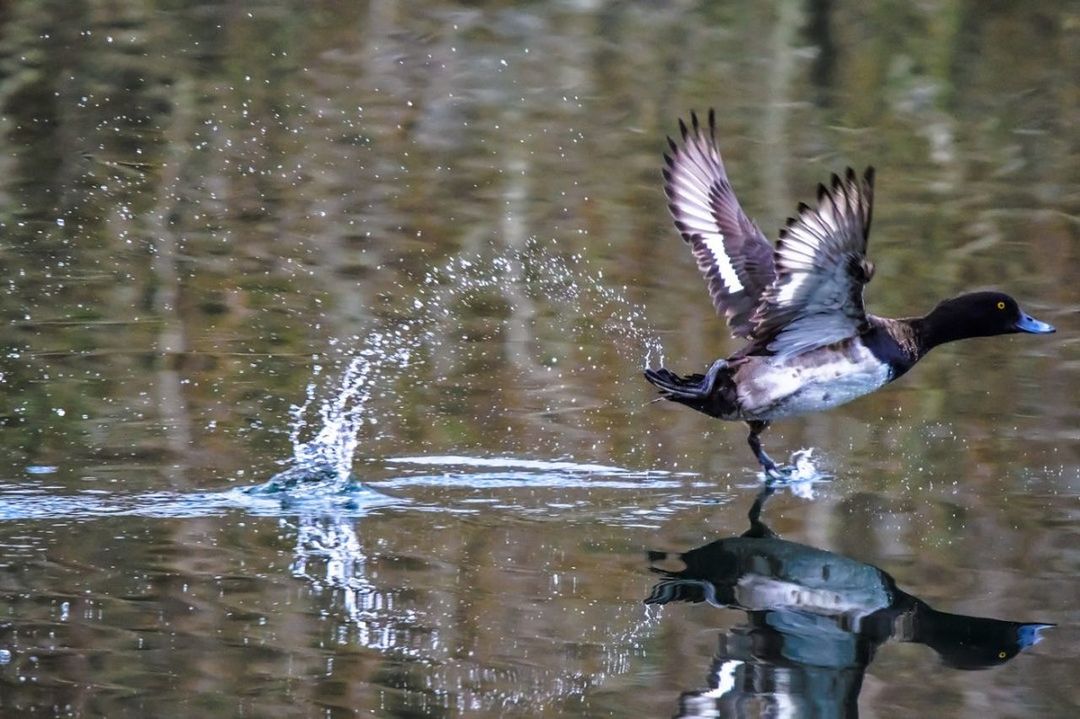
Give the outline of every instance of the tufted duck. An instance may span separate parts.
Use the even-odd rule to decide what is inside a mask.
[[[865,313],[862,289],[874,274],[874,265],[865,257],[872,210],[874,170],[870,167],[860,179],[850,167],[843,178],[833,175],[830,187],[819,185],[816,206],[799,205],[797,216],[788,220],[775,249],[741,208],[728,179],[715,140],[715,114],[710,109],[707,130],[692,112],[690,129],[680,119],[681,145],[668,138],[671,154],[665,154],[664,188],[675,224],[704,274],[715,309],[726,317],[732,334],[749,342],[732,356],[715,361],[705,374],[680,376],[664,368],[646,370],[645,376],[665,397],[722,420],[746,421],[750,428],[748,443],[768,476],[776,476],[781,470],[762,449],[759,435],[773,420],[831,408],[868,393],[901,376],[936,345],[960,339],[1021,332],[1039,334],[1055,332],[1053,327],[1024,313],[1013,298],[1000,292],[974,292],[944,301],[923,318],[889,319]]]

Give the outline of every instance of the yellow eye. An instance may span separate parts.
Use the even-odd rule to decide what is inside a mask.
[[[1004,658],[1008,655],[1007,654],[1005,651],[1000,651],[998,655],[998,657],[1003,659]]]
[[[997,304],[997,308],[1000,310],[1004,310],[1006,306],[1005,302],[1001,301],[1000,300]]]

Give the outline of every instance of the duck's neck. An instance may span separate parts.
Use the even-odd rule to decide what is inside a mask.
[[[922,357],[935,347],[949,342],[987,335],[971,322],[970,317],[959,304],[952,300],[945,300],[925,316],[907,320],[914,336],[917,359]]]
[[[940,344],[970,337],[971,333],[962,331],[964,324],[950,321],[955,316],[947,307],[943,310],[941,304],[926,316],[898,319],[872,318],[880,327],[880,331],[870,335],[869,347],[879,358],[891,367],[890,379],[894,380],[903,375],[931,350]]]
[[[934,313],[926,316],[909,320],[915,340],[916,358],[921,358],[934,348],[942,344],[968,338],[969,335],[964,334],[960,327],[942,322],[935,322],[930,319]]]

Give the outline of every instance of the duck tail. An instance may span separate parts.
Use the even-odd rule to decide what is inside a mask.
[[[645,369],[644,378],[659,389],[661,398],[677,402],[715,417],[721,417],[732,414],[734,407],[734,386],[724,360],[718,360],[709,370],[707,374],[695,374],[680,376],[665,368]]]
[[[663,398],[675,400],[701,399],[706,392],[703,384],[706,376],[699,374],[693,374],[685,376],[680,376],[665,368],[653,369],[645,369],[644,375],[647,381],[659,389]]]

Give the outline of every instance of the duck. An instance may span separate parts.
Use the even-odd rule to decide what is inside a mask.
[[[1016,333],[1049,334],[1056,328],[1025,313],[1014,298],[1000,291],[973,291],[939,302],[927,315],[897,319],[876,316],[865,311],[863,289],[874,275],[874,265],[866,256],[873,207],[875,170],[870,166],[859,177],[851,167],[817,188],[816,203],[799,203],[795,216],[788,219],[774,247],[741,207],[727,175],[717,143],[715,110],[709,110],[706,125],[691,111],[689,124],[679,119],[680,143],[668,137],[662,173],[667,202],[676,228],[695,259],[717,313],[725,318],[732,336],[746,341],[733,355],[715,360],[704,373],[680,375],[664,367],[645,369],[644,378],[659,390],[658,400],[667,399],[721,420],[745,422],[749,428],[747,441],[767,479],[785,475],[785,470],[764,451],[760,435],[775,421],[830,409],[872,392],[900,378],[936,346],[959,340]]]
[[[760,516],[765,502],[777,485],[764,485],[749,512],[750,528],[741,535],[723,537],[684,552],[647,551],[651,572],[660,576],[643,603],[650,605],[696,603],[745,613],[745,617],[724,619],[709,670],[709,690],[684,692],[679,699],[678,717],[745,716],[737,707],[790,707],[791,712],[754,712],[752,716],[858,717],[858,700],[867,670],[886,642],[918,643],[932,649],[943,665],[964,671],[1000,667],[1040,642],[1056,626],[1051,623],[1018,621],[943,612],[902,589],[887,571],[839,553],[785,539],[772,530]]]

